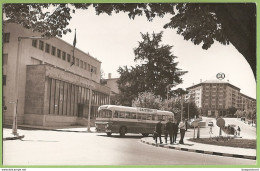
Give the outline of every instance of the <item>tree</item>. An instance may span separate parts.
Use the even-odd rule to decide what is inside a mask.
[[[193,118],[196,116],[197,119],[198,117],[200,113],[199,114],[199,110],[198,108],[194,102],[186,102],[183,104],[184,110],[183,116],[184,118],[190,118],[188,119]],[[188,113],[189,113],[189,117],[188,117]]]
[[[154,93],[150,92],[141,92],[143,93],[139,93],[137,98],[134,99],[132,103],[132,106],[137,107],[147,108],[156,109],[161,109],[163,104],[162,98],[160,96],[156,96]]]
[[[236,112],[237,112],[237,108],[233,107],[229,107],[227,110],[228,114],[228,116],[233,117],[234,117]]]
[[[185,40],[190,40],[196,45],[202,43],[202,49],[208,49],[216,40],[224,45],[232,43],[239,52],[245,57],[253,71],[255,77],[256,79],[256,3],[250,3],[178,3],[180,4],[172,3],[117,3],[113,4],[105,3],[100,3],[98,4],[93,4],[97,15],[105,13],[109,15],[121,12],[127,13],[130,19],[133,19],[137,16],[145,15],[150,22],[156,17],[164,17],[164,15],[168,14],[172,15],[171,21],[165,24],[164,28],[176,28],[178,34],[181,34]],[[24,4],[18,4],[14,3],[10,4],[7,3],[3,5],[3,11],[8,20],[6,21],[20,24],[29,29],[41,32],[48,36],[61,36],[71,31],[67,26],[73,12],[77,9],[88,9],[91,4]],[[53,12],[48,11],[44,12],[50,7],[54,8]]]
[[[161,45],[161,40],[163,32],[157,33],[159,34],[154,33],[150,36],[148,33],[144,34],[141,33],[143,40],[139,42],[138,47],[134,49],[135,57],[135,61],[141,60],[142,65],[136,65],[136,67],[132,67],[129,69],[126,67],[122,68],[120,67],[118,71],[120,75],[118,82],[119,88],[122,98],[122,102],[128,101],[128,106],[136,96],[137,97],[139,93],[147,91],[159,95],[165,100],[167,91],[166,87],[174,83],[178,84],[183,82],[180,76],[188,72],[179,72],[180,68],[177,68],[177,63],[174,63],[175,56],[172,54],[171,50],[172,46],[166,45]]]

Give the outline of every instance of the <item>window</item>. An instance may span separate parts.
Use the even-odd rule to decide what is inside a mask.
[[[67,54],[67,62],[71,62],[71,55],[69,54]]]
[[[52,45],[52,51],[51,53],[54,57],[56,54],[56,47],[53,47]]]
[[[80,68],[83,68],[83,62],[84,61],[80,60]]]
[[[2,80],[3,78],[2,82],[3,80],[3,86],[6,86],[6,75],[3,75]]]
[[[44,42],[40,40],[39,43],[39,48],[40,50],[44,50]]]
[[[113,117],[114,118],[118,118],[118,111],[115,111]]]
[[[57,49],[57,57],[60,58],[61,56],[61,50],[59,49]]]
[[[34,40],[33,38],[32,42],[32,46],[37,48],[37,44],[38,40]]]
[[[50,45],[46,43],[45,47],[45,51],[46,53],[50,53]]]
[[[86,70],[90,71],[90,64],[88,64],[88,69]]]
[[[79,66],[79,60],[80,59],[76,58],[75,57],[76,61],[75,65],[78,66]]]
[[[3,42],[5,43],[9,43],[10,39],[10,33],[4,33],[3,38]]]
[[[123,112],[119,112],[119,118],[125,118],[125,113]]]
[[[142,114],[142,118],[140,119],[145,120],[147,119],[147,115],[146,114]]]
[[[62,59],[66,61],[66,53],[64,52],[62,52]]]
[[[8,54],[3,54],[3,65],[7,65],[8,63]]]
[[[84,62],[84,67],[85,71],[87,68],[87,64],[88,63]]]

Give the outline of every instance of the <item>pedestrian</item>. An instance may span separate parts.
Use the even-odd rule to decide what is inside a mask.
[[[212,129],[212,125],[210,125],[210,132],[209,130],[210,138],[212,133],[213,135]]]
[[[173,144],[173,127],[172,118],[169,118],[168,122],[166,124],[166,129],[169,135],[170,139],[170,144]]]
[[[185,127],[185,121],[183,118],[179,124],[179,126],[181,137],[179,142],[180,144],[184,144],[184,141],[183,141],[185,133],[186,128]]]
[[[156,125],[155,130],[157,133],[157,135],[155,141],[157,145],[157,139],[159,136],[160,144],[162,144],[161,136],[162,132],[162,124],[160,119],[159,121]]]
[[[238,125],[237,132],[238,136],[240,136],[240,132],[241,130],[239,126]]]
[[[176,142],[178,131],[178,124],[177,120],[174,120],[173,127],[173,143],[177,143]]]
[[[168,135],[169,135],[167,130],[166,129],[166,125],[164,128],[165,141],[166,145],[167,143]]]

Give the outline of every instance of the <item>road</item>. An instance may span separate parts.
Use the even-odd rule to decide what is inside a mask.
[[[22,141],[18,140],[3,141],[3,165],[53,165],[57,166],[64,165],[76,166],[83,165],[81,166],[94,165],[247,165],[256,164],[256,160],[241,159],[237,158],[217,156],[181,151],[161,148],[148,145],[140,142],[142,135],[131,135],[127,134],[126,138],[121,138],[117,135],[112,135],[112,137],[108,137],[104,134],[96,133],[76,132],[41,130],[18,130],[21,135],[25,135],[25,137]],[[12,131],[9,129],[4,129],[4,135]]]

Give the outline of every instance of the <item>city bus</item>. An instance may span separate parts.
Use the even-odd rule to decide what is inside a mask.
[[[119,106],[113,105],[103,105],[98,108],[98,115],[95,122],[96,131],[99,132],[106,133],[108,137],[113,133],[118,133],[122,136],[125,136],[126,133],[134,133],[139,134],[140,132],[143,136],[147,136],[155,131],[155,126],[160,119],[164,125],[170,118],[174,120],[174,115],[172,112],[146,108],[134,107]]]

